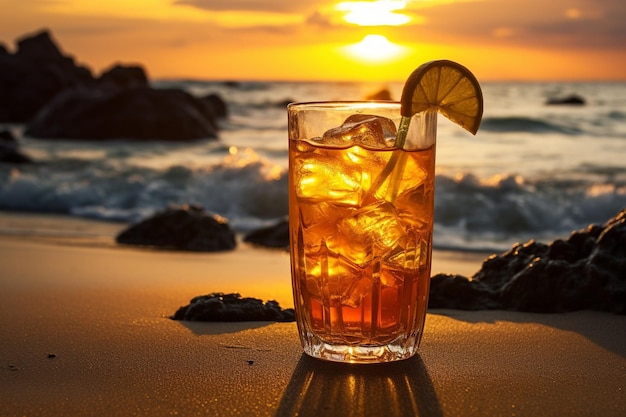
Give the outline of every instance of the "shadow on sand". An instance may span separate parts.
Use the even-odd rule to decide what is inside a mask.
[[[241,331],[261,328],[276,323],[272,321],[258,321],[236,322],[210,322],[188,321],[176,321],[190,330],[194,334],[199,336],[204,335],[215,335],[242,332]]]
[[[303,354],[296,367],[279,405],[277,416],[355,416],[384,415],[388,417],[413,416],[427,416],[436,417],[443,415],[431,379],[423,362],[419,355],[404,361],[372,365],[356,365],[326,362],[311,358]]]
[[[500,310],[489,310],[471,311],[447,309],[430,309],[429,313],[448,317],[468,323],[492,323],[501,322],[524,323],[535,323],[558,329],[577,333],[596,344],[621,356],[626,358],[626,316],[588,310],[564,313],[534,313]]]

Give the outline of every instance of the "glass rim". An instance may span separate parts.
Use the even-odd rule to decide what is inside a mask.
[[[293,102],[289,103],[286,107],[290,110],[303,108],[304,109],[338,109],[361,108],[397,108],[402,104],[398,101],[390,100],[330,100],[326,101],[315,101]]]

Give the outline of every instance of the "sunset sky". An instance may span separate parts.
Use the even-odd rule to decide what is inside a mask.
[[[98,73],[117,62],[143,64],[151,79],[176,78],[243,80],[351,80],[402,81],[418,64],[433,59],[452,59],[469,67],[481,80],[626,80],[626,0],[407,0],[351,1],[329,0],[0,0],[0,41],[13,52],[16,38],[48,27],[63,51]]]

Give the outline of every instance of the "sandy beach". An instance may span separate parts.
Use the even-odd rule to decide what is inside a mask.
[[[234,252],[203,254],[159,251],[116,246],[112,238],[124,225],[56,216],[0,213],[0,416],[192,416],[323,416],[468,416],[626,416],[626,317],[589,311],[552,315],[497,311],[431,310],[418,356],[408,361],[380,366],[346,366],[315,361],[302,355],[294,323],[185,323],[167,318],[192,297],[216,291],[239,292],[244,296],[276,300],[284,307],[292,307],[288,254],[241,244]],[[471,275],[479,269],[485,253],[434,252],[433,271]]]

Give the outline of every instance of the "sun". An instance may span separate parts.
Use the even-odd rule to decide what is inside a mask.
[[[386,62],[398,58],[405,53],[405,48],[389,41],[385,36],[377,34],[368,34],[360,42],[346,47],[347,52],[352,56],[360,60],[374,62]]]
[[[346,22],[362,26],[396,26],[406,24],[411,20],[409,16],[395,12],[406,8],[406,1],[400,0],[379,0],[377,1],[351,1],[338,3],[335,8],[339,11],[346,13],[343,18]]]

